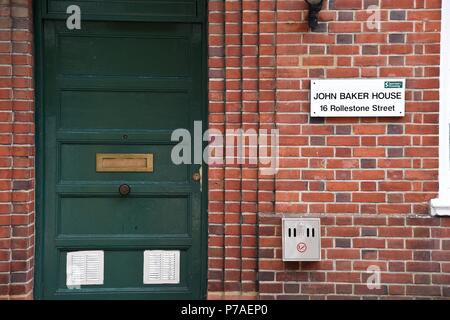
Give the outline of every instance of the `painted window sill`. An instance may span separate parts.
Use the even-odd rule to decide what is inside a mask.
[[[432,199],[430,203],[430,214],[433,216],[450,216],[450,199],[446,199],[436,198],[437,199]]]

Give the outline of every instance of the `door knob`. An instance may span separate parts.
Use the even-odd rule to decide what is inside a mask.
[[[131,187],[127,184],[121,184],[119,187],[119,192],[121,196],[125,196],[129,195],[130,191],[131,191]]]

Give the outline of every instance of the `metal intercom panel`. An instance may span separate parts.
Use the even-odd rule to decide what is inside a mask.
[[[282,218],[282,236],[283,261],[320,261],[321,257],[321,249],[320,218]]]

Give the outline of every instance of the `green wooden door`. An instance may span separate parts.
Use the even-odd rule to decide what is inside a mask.
[[[202,196],[205,192],[205,182],[202,193],[200,183],[191,178],[198,171],[199,165],[174,165],[171,159],[171,150],[175,143],[170,140],[173,129],[185,128],[193,132],[194,120],[203,120],[204,92],[202,41],[202,25],[191,23],[84,21],[81,30],[67,30],[65,21],[47,20],[43,24],[42,49],[42,107],[40,112],[41,124],[41,199],[39,217],[38,274],[36,284],[36,297],[48,299],[195,299],[204,297],[205,236],[203,227],[205,216],[202,212]],[[103,283],[75,287],[67,286],[67,252],[99,251],[103,251]],[[144,252],[148,250],[179,251],[179,283],[144,284]],[[97,159],[98,154],[153,154],[153,172],[98,172]],[[132,188],[128,196],[120,195],[119,188],[124,183]]]

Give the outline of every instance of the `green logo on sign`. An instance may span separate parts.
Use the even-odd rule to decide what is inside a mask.
[[[388,88],[395,89],[403,88],[403,82],[399,81],[385,81],[384,88]]]

